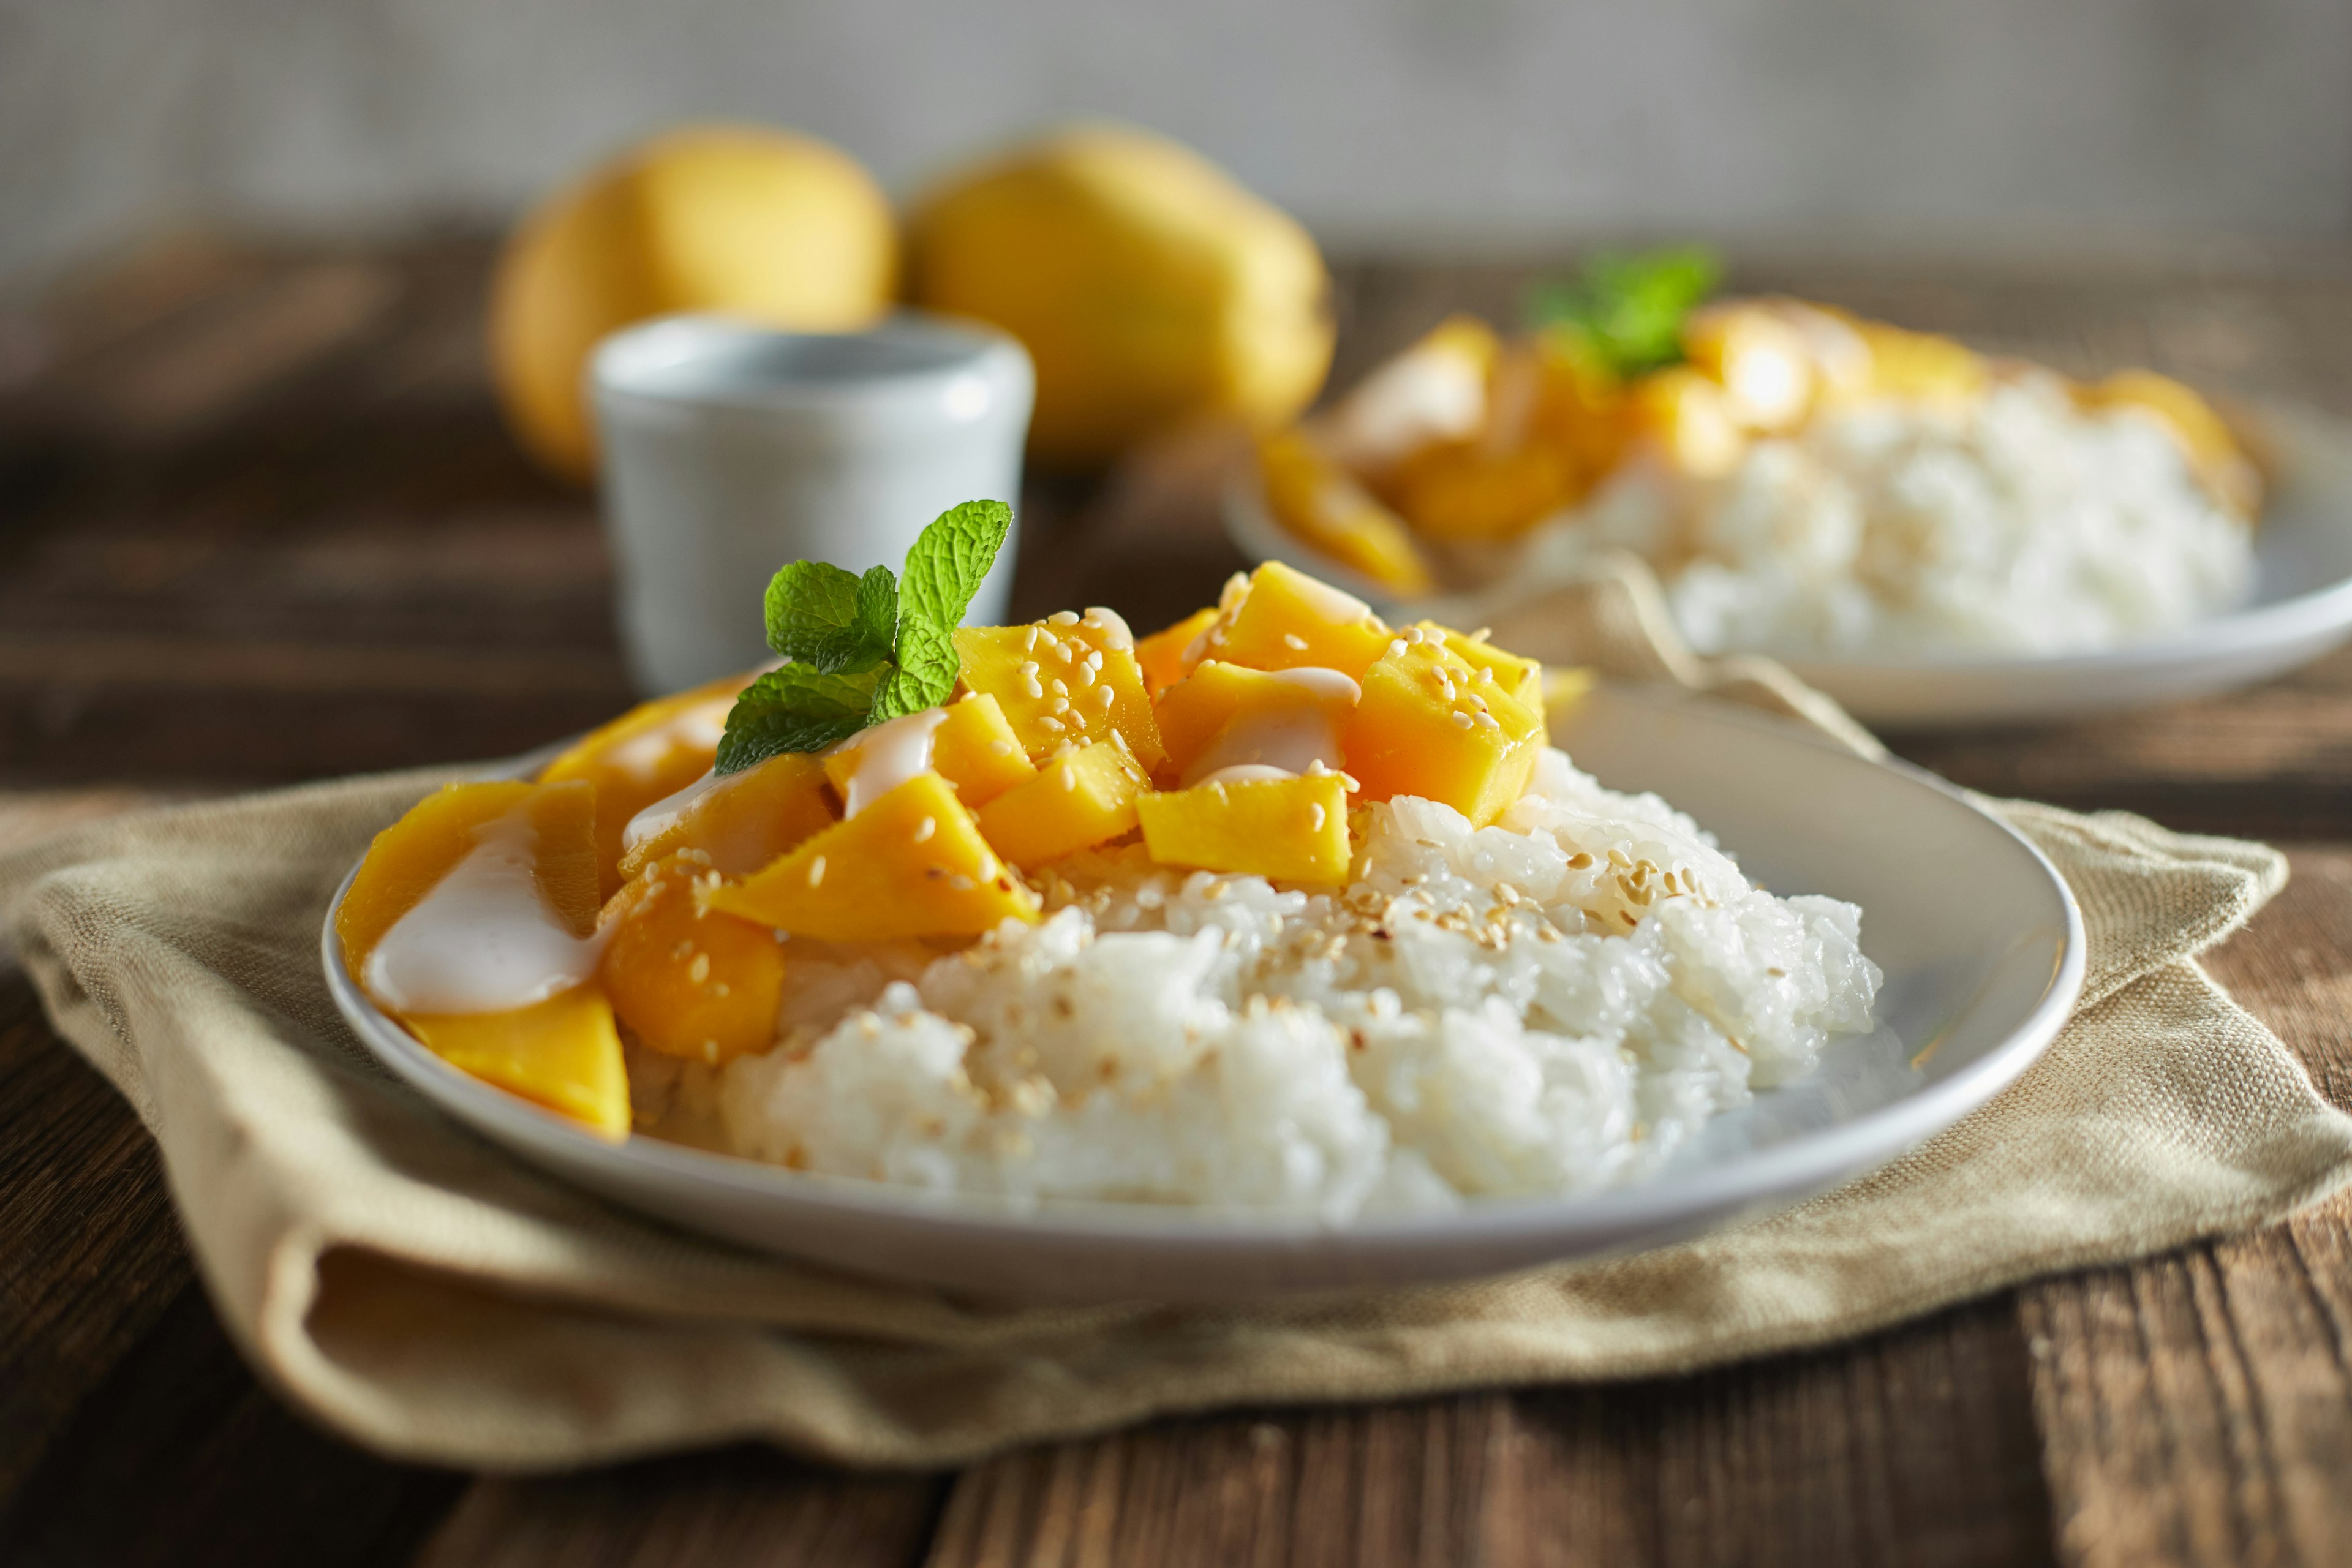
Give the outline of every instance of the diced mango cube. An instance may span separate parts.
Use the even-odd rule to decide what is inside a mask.
[[[1818,381],[1810,343],[1801,328],[1762,302],[1726,301],[1694,311],[1684,322],[1681,337],[1688,364],[1721,385],[1731,416],[1747,429],[1774,433],[1791,429],[1804,418],[1812,405]]]
[[[1137,642],[1134,651],[1149,691],[1155,699],[1190,673],[1183,660],[1184,655],[1219,617],[1215,607],[1204,607],[1173,625]]]
[[[656,818],[641,819],[635,842],[626,842],[617,868],[624,878],[635,879],[656,861],[681,850],[698,850],[708,858],[706,865],[730,876],[749,875],[833,823],[835,816],[820,760],[806,753],[785,753],[728,775],[711,776],[676,797]]]
[[[980,935],[1007,918],[1034,922],[1038,917],[1038,899],[991,849],[950,786],[936,773],[925,773],[885,794],[856,815],[820,833],[743,883],[717,889],[709,895],[713,908],[789,932],[835,942],[884,941],[912,937]]]
[[[947,705],[946,717],[933,734],[932,768],[953,785],[964,805],[977,810],[1010,789],[1035,776],[1036,770],[994,696],[975,691]]]
[[[1263,670],[1275,670],[1308,666],[1333,668],[1353,678],[1380,655],[1393,634],[1364,602],[1278,562],[1266,562],[1251,574],[1245,595],[1206,633],[1207,657]]]
[[[1259,465],[1268,512],[1288,531],[1333,560],[1358,572],[1394,594],[1409,597],[1430,594],[1436,584],[1405,522],[1369,491],[1336,460],[1317,448],[1306,436],[1293,430],[1268,437],[1259,446]]]
[[[644,703],[582,738],[548,765],[539,777],[543,784],[583,778],[593,786],[597,795],[596,839],[602,890],[609,898],[624,879],[619,868],[625,825],[646,807],[674,794],[710,770],[734,699],[753,677],[747,674],[728,677],[686,692]]]
[[[1721,385],[1688,365],[1676,365],[1647,374],[1633,384],[1630,415],[1633,427],[1675,471],[1706,479],[1727,472],[1746,451],[1747,438]]]
[[[1532,711],[1540,715],[1543,710],[1544,669],[1538,661],[1508,653],[1480,636],[1467,635],[1423,619],[1416,627],[1425,635],[1438,637],[1449,651],[1470,666],[1475,671],[1491,670],[1494,680]]]
[[[1940,335],[1913,331],[1881,322],[1857,321],[1853,324],[1868,347],[1871,365],[1870,389],[1874,395],[1947,407],[1963,406],[1981,396],[1990,382],[1990,371],[1983,358],[1961,342]]]
[[[646,1047],[668,1055],[715,1063],[769,1047],[774,1037],[786,957],[772,931],[711,907],[710,895],[729,880],[688,855],[672,855],[654,863],[614,898],[603,917],[610,933],[600,964],[599,978],[617,1016]]]
[[[1149,781],[1117,737],[1077,748],[1049,763],[1035,777],[999,796],[977,814],[978,829],[999,854],[1022,868],[1033,868],[1129,832],[1137,824],[1136,798],[1149,789]]]
[[[1433,442],[1465,438],[1475,433],[1487,417],[1489,380],[1504,348],[1493,327],[1472,315],[1456,314],[1368,374],[1326,414],[1314,420],[1318,440],[1340,461],[1360,470],[1377,470]]]
[[[1287,779],[1207,784],[1185,790],[1142,795],[1137,803],[1147,851],[1155,862],[1216,871],[1263,876],[1274,880],[1326,884],[1345,881],[1351,862],[1345,784],[1335,774]]]
[[[1156,768],[1162,752],[1150,698],[1132,649],[1118,647],[1083,626],[1046,621],[1026,626],[961,628],[953,636],[962,666],[961,679],[968,689],[993,697],[1031,761],[1041,763],[1066,743],[1105,739],[1116,731],[1145,766]]]
[[[1211,659],[1162,696],[1158,717],[1169,757],[1163,777],[1184,783],[1222,766],[1259,763],[1302,773],[1316,761],[1336,771],[1343,765],[1341,736],[1354,691],[1328,674],[1318,677],[1292,671],[1265,671]]]
[[[610,1142],[625,1141],[631,1127],[631,1110],[624,1057],[610,1003],[595,985],[581,985],[526,1008],[498,1014],[404,1017],[403,1024],[436,1055],[467,1074],[572,1119]]]
[[[1489,825],[1523,794],[1546,735],[1540,717],[1495,682],[1479,682],[1472,667],[1436,638],[1425,638],[1376,662],[1364,675],[1362,698],[1344,731],[1348,770],[1360,782],[1361,798],[1371,802],[1409,795],[1442,802],[1461,812],[1475,827]]]
[[[478,829],[519,811],[529,812],[536,839],[534,881],[550,908],[576,937],[594,931],[599,900],[594,829],[597,798],[592,785],[577,780],[548,785],[506,781],[451,784],[428,795],[375,837],[337,914],[337,931],[349,971],[355,979],[364,975],[367,958],[387,931],[477,847]]]

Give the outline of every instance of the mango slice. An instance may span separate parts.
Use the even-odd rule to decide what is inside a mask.
[[[1473,316],[1456,313],[1366,375],[1328,412],[1313,421],[1319,444],[1338,461],[1357,471],[1375,471],[1433,442],[1465,439],[1476,434],[1489,414],[1488,383],[1506,347],[1489,324]]]
[[[1870,358],[1870,391],[1876,395],[1947,407],[1963,406],[1981,396],[1990,382],[1990,370],[1984,359],[1964,344],[1941,335],[1913,331],[1880,322],[1856,321],[1852,323],[1867,346]]]
[[[1381,655],[1392,635],[1385,624],[1360,600],[1280,563],[1267,562],[1251,574],[1244,596],[1207,634],[1207,657],[1266,671],[1309,666],[1332,668],[1354,678]]]
[[[1448,804],[1479,827],[1490,824],[1523,793],[1545,739],[1542,719],[1491,678],[1481,680],[1477,670],[1438,638],[1424,635],[1377,662],[1365,672],[1360,700],[1342,733],[1348,770],[1360,782],[1361,798],[1370,802],[1411,795]]]
[[[1686,364],[1654,372],[1633,384],[1630,413],[1634,430],[1676,471],[1701,479],[1727,472],[1745,452],[1748,439],[1720,384]]]
[[[1353,693],[1328,673],[1319,679],[1291,671],[1265,671],[1210,659],[1162,697],[1159,715],[1169,759],[1162,777],[1184,783],[1213,768],[1259,763],[1302,774],[1317,761],[1334,770],[1342,766],[1342,734]]]
[[[1399,595],[1412,597],[1433,592],[1435,580],[1403,520],[1382,504],[1336,460],[1316,447],[1305,435],[1291,430],[1264,438],[1259,448],[1259,466],[1268,512],[1291,534]]]
[[[1126,834],[1137,826],[1137,798],[1150,788],[1148,778],[1117,737],[1108,742],[1090,742],[1055,760],[1034,777],[999,796],[977,813],[978,829],[999,854],[1026,870]]]
[[[1819,384],[1811,345],[1801,329],[1763,302],[1730,301],[1702,308],[1686,318],[1681,333],[1687,363],[1722,386],[1732,418],[1750,431],[1777,432],[1794,428],[1811,412]]]
[[[1137,642],[1134,651],[1149,691],[1155,699],[1190,673],[1182,661],[1184,654],[1219,617],[1217,608],[1208,606]]]
[[[552,762],[541,774],[542,784],[584,779],[597,791],[596,839],[603,894],[608,898],[624,881],[619,868],[625,825],[644,808],[680,790],[710,770],[733,699],[754,678],[750,673],[725,678],[692,690],[644,703],[583,738]]]
[[[609,1142],[625,1141],[631,1127],[631,1109],[624,1058],[611,1004],[594,985],[582,985],[524,1009],[499,1014],[456,1016],[410,1016],[402,1022],[436,1055],[472,1076],[571,1118]]]
[[[949,781],[967,806],[976,808],[1015,784],[1034,777],[1037,771],[994,697],[975,691],[932,712],[938,715],[930,731],[931,769]],[[845,801],[851,778],[861,762],[854,741],[823,756],[823,771],[836,791]]]
[[[1481,669],[1488,670],[1504,689],[1540,717],[1544,709],[1545,675],[1540,662],[1508,653],[1479,636],[1467,635],[1424,619],[1415,627],[1426,636],[1439,637],[1446,649],[1470,666],[1474,673]]]
[[[2077,393],[2078,402],[2094,408],[2128,408],[2153,418],[2169,433],[2180,447],[2194,478],[2221,506],[2241,519],[2252,521],[2261,505],[2262,479],[2227,424],[2207,401],[2187,384],[2147,370],[2125,370]]]
[[[1069,616],[1066,620],[1003,627],[964,627],[953,634],[967,689],[994,698],[1031,761],[1041,763],[1066,743],[1104,740],[1115,731],[1125,739],[1131,752],[1147,767],[1155,767],[1163,755],[1150,701],[1133,652]]]
[[[1288,882],[1333,883],[1345,881],[1351,862],[1345,784],[1337,774],[1327,774],[1290,779],[1209,784],[1184,790],[1142,795],[1137,803],[1147,851],[1156,863],[1239,874],[1253,874]]]
[[[449,784],[420,802],[375,837],[337,915],[337,931],[351,974],[362,977],[368,956],[388,931],[477,847],[476,831],[520,809],[529,811],[537,837],[537,879],[541,895],[576,937],[594,931],[598,900],[593,825],[597,801],[593,788],[582,782],[536,785],[513,781]]]
[[[857,816],[828,827],[740,885],[722,886],[709,894],[711,908],[786,931],[833,942],[868,942],[927,936],[979,935],[1008,918],[1033,922],[1038,919],[1038,899],[992,852],[945,779],[928,772],[883,795]]]
[[[676,815],[621,855],[617,868],[622,878],[634,879],[656,861],[682,850],[700,850],[708,867],[730,876],[751,874],[832,823],[836,817],[825,787],[825,773],[817,757],[803,753],[785,753],[730,774],[709,778]]]
[[[767,1049],[774,1037],[784,975],[785,952],[772,931],[710,907],[710,894],[728,881],[719,872],[707,868],[690,852],[660,858],[614,897],[604,914],[610,933],[598,976],[616,1015],[646,1047],[666,1054],[716,1064],[740,1054]]]

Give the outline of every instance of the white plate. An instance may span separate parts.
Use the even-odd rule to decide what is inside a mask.
[[[445,1065],[370,1003],[343,967],[331,908],[321,942],[330,989],[347,1021],[385,1066],[451,1115],[521,1158],[617,1202],[709,1234],[844,1269],[999,1299],[1231,1300],[1285,1291],[1402,1285],[1501,1272],[1542,1262],[1654,1247],[1773,1210],[1871,1170],[1948,1126],[2016,1079],[2056,1035],[2081,987],[2084,931],[2072,894],[2036,849],[1930,774],[1860,760],[1783,722],[1677,692],[1602,688],[1561,720],[1555,733],[1580,763],[1614,788],[1657,791],[1716,831],[1749,873],[1779,893],[1822,892],[1861,904],[1863,949],[1886,971],[1876,1034],[1833,1046],[1820,1070],[1723,1117],[1652,1182],[1575,1198],[1477,1202],[1458,1214],[1328,1226],[1305,1218],[1108,1204],[1017,1205],[795,1173],[637,1137],[617,1147]]]
[[[2299,667],[2352,638],[2352,427],[2308,410],[2267,404],[2232,413],[2273,464],[2271,490],[2255,539],[2257,582],[2251,603],[2231,614],[2107,652],[2062,657],[1889,660],[1784,658],[1789,668],[1867,724],[1907,729],[2048,720],[2190,699],[2248,685]],[[1269,516],[1253,476],[1230,487],[1224,506],[1228,534],[1251,559],[1277,559],[1345,584],[1385,609],[1399,609],[1394,597],[1290,534]],[[1410,613],[1465,625],[1491,618],[1498,600],[1492,594],[1468,596],[1469,608],[1450,611],[1439,601]]]

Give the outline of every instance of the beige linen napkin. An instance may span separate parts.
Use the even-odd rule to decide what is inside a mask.
[[[1653,1374],[1847,1337],[2040,1272],[2126,1258],[2280,1216],[2352,1177],[2352,1120],[2326,1105],[2281,1043],[2209,980],[2192,956],[2244,921],[2283,884],[2283,858],[2260,845],[2173,835],[2135,817],[1998,803],[2071,880],[2090,930],[2089,979],[2077,1015],[2041,1063],[1998,1101],[1892,1166],[1779,1216],[1657,1253],[1465,1285],[1225,1310],[996,1310],[824,1273],[705,1241],[626,1214],[539,1174],[457,1127],[373,1064],[332,1012],[318,967],[318,935],[327,898],[368,839],[443,774],[416,772],[124,817],[0,858],[0,912],[60,1030],[127,1095],[157,1139],[191,1244],[223,1319],[263,1373],[301,1407],[381,1451],[476,1467],[550,1467],[750,1436],[852,1463],[926,1464],[1219,1404],[1373,1399],[1465,1386]],[[1699,662],[1675,642],[1642,574],[1618,572],[1560,594],[1538,625],[1498,630],[1498,641],[1640,679],[1675,679],[1809,721],[1865,751],[1876,746],[1823,698],[1763,661]]]

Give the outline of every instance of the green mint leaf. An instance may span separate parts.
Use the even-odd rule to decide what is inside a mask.
[[[871,668],[889,657],[892,634],[887,627],[876,637],[866,583],[844,569],[822,562],[795,561],[777,571],[764,597],[768,645],[781,656],[820,672],[846,672]]]
[[[902,621],[898,631],[896,668],[883,679],[875,694],[872,720],[877,723],[944,704],[952,694],[961,664],[952,640],[952,626],[942,627],[910,615]]]
[[[896,577],[887,566],[877,565],[859,578],[856,609],[856,626],[862,644],[887,651],[894,646],[899,612],[899,595]]]
[[[902,616],[899,640],[902,648],[907,636],[903,622],[919,619],[944,631],[959,626],[971,600],[1004,543],[1013,521],[1012,508],[999,500],[971,500],[948,510],[924,530],[907,554],[900,591]]]
[[[1538,326],[1570,336],[1604,367],[1622,376],[1630,376],[1681,359],[1680,333],[1685,317],[1714,290],[1721,277],[1721,263],[1710,250],[1694,247],[1635,254],[1596,255],[1574,282],[1556,280],[1540,286],[1529,296],[1528,314]]]
[[[731,773],[782,753],[817,752],[861,730],[868,721],[880,676],[871,671],[851,675],[824,672],[803,665],[790,664],[762,675],[740,695],[729,715],[714,767],[719,774]]]

